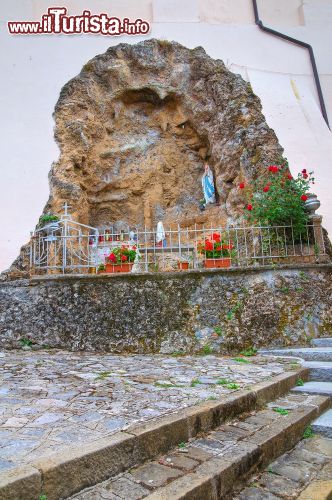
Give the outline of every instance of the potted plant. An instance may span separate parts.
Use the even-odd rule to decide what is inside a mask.
[[[125,244],[118,247],[113,248],[110,253],[106,260],[106,272],[108,273],[127,272],[131,272],[132,267],[135,260],[136,254],[136,246],[130,246]]]
[[[180,259],[178,262],[178,269],[182,271],[183,270],[188,270],[189,268],[189,261],[186,259]]]
[[[106,269],[105,265],[103,264],[101,264],[99,265],[97,270],[98,274],[101,274],[105,273]]]
[[[227,241],[223,239],[222,234],[218,233],[213,233],[212,235],[206,238],[204,242],[199,242],[197,246],[198,253],[204,255],[204,268],[229,268],[231,265],[231,259],[235,257],[235,253],[233,245],[231,241]]]
[[[39,221],[39,225],[43,227],[47,232],[48,234],[58,229],[59,229],[59,217],[55,215],[51,214],[44,214],[40,217]]]
[[[188,270],[190,261],[192,261],[192,255],[188,252],[189,253],[181,254],[179,255],[178,262],[178,269],[181,270]]]

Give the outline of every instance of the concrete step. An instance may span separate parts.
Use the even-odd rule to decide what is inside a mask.
[[[305,361],[302,366],[310,369],[310,380],[316,381],[320,381],[331,382],[332,380],[332,362],[316,361]]]
[[[313,432],[321,434],[325,436],[325,437],[332,438],[332,408],[324,413],[318,418],[313,422],[312,426]]]
[[[305,385],[302,386],[297,386],[292,389],[292,392],[299,392],[319,395],[323,395],[332,397],[332,382],[310,381],[303,384]]]
[[[332,347],[317,347],[307,348],[295,348],[273,349],[267,349],[259,350],[260,354],[267,355],[281,356],[288,357],[296,357],[304,359],[310,361],[332,361]]]
[[[332,347],[332,338],[327,338],[327,337],[325,338],[321,338],[313,339],[312,342],[311,342],[314,347]]]

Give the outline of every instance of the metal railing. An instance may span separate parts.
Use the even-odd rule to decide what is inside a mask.
[[[322,229],[320,225],[308,224],[300,233],[293,225],[281,226],[251,226],[239,225],[231,227],[214,227],[166,228],[163,240],[157,231],[152,229],[127,229],[116,232],[112,227],[101,232],[94,228],[65,219],[57,223],[39,229],[32,234],[30,248],[30,266],[32,274],[43,274],[103,272],[148,272],[227,267],[246,267],[267,266],[284,264],[319,263],[327,260]],[[115,261],[115,255],[122,255],[120,263]]]

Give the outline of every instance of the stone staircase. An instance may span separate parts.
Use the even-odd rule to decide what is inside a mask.
[[[309,440],[301,441],[307,432],[311,433],[311,424],[314,420],[316,428],[322,415],[330,415],[327,411],[331,405],[330,392],[326,390],[327,396],[317,392],[305,390],[312,381],[306,382],[309,370],[303,370],[302,374],[297,375],[292,386],[281,396],[274,396],[260,408],[239,414],[222,425],[217,425],[207,432],[199,432],[195,437],[170,448],[166,453],[159,454],[141,465],[128,469],[121,473],[82,491],[71,497],[72,500],[112,499],[135,500],[145,499],[154,500],[215,500],[220,499],[229,500],[237,498],[248,500],[279,499],[273,493],[273,488],[287,488],[292,498],[299,497],[303,489],[311,487],[312,478],[315,477],[315,488],[319,483],[320,474],[323,478],[332,456],[332,451],[329,447],[331,442],[322,435],[314,445],[320,447],[319,452],[311,453]],[[259,486],[251,489],[252,478],[259,473]],[[288,473],[295,474],[295,480],[287,478]],[[241,494],[247,480],[249,487]],[[277,475],[272,477],[270,472],[275,470]],[[320,500],[330,497],[321,495]],[[281,472],[287,476],[280,476]]]
[[[144,498],[151,500],[230,500],[240,493],[240,500],[277,499],[281,496],[265,492],[268,488],[277,490],[283,480],[283,487],[292,488],[291,498],[297,498],[304,487],[310,487],[311,474],[323,477],[332,457],[331,441],[327,429],[326,420],[330,418],[331,396],[322,394],[308,384],[308,368],[296,368],[219,400],[206,401],[197,406],[189,407],[177,413],[132,426],[108,438],[57,453],[19,471],[9,472],[0,488],[0,500],[33,500],[44,495],[49,500],[71,499],[80,500],[140,500]],[[325,434],[321,439],[319,456],[308,449],[295,449],[310,430],[313,421],[315,429]],[[303,469],[301,478],[292,480],[265,475],[275,468],[277,476],[281,472],[294,474],[300,465]],[[255,474],[259,474],[259,486],[251,492],[246,491],[243,497],[241,490]],[[313,469],[310,464],[313,459],[317,462]],[[326,346],[312,349],[332,349]],[[319,500],[330,498],[322,495]],[[324,380],[320,385],[330,383]],[[259,497],[256,490],[264,495]],[[303,478],[308,484],[301,483]]]
[[[253,474],[267,466],[297,445],[311,421],[329,405],[328,398],[322,396],[305,394],[295,394],[291,392],[267,404],[266,408],[239,417],[219,426],[212,431],[187,442],[181,442],[167,453],[158,456],[142,465],[127,470],[117,476],[86,489],[71,497],[71,500],[100,500],[104,499],[141,500],[215,500],[219,499],[230,500],[233,496],[234,489]],[[274,499],[279,500],[273,495],[268,496],[245,496],[240,499]],[[317,466],[318,470],[328,459],[324,455]],[[298,484],[294,482],[294,493]],[[268,484],[273,480],[269,477]]]
[[[301,359],[302,366],[310,370],[309,380],[302,385],[298,385],[292,389],[293,392],[310,394],[323,395],[332,398],[332,338],[313,339],[311,347],[260,350],[261,354],[281,356],[291,356]],[[328,410],[316,420],[313,423],[312,427],[314,431],[330,438],[332,437],[332,410]]]

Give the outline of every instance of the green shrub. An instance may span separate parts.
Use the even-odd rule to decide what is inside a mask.
[[[246,211],[246,216],[249,222],[255,225],[282,226],[293,225],[293,234],[290,232],[287,236],[291,239],[293,235],[296,242],[299,240],[302,234],[306,234],[306,224],[308,221],[308,213],[305,209],[306,194],[309,190],[310,184],[314,181],[313,172],[308,173],[305,169],[294,178],[290,173],[288,163],[286,159],[282,159],[281,164],[268,166],[264,173],[250,184],[240,183],[239,188],[243,190],[247,200]]]
[[[59,217],[55,215],[51,214],[45,214],[41,216],[39,220],[39,224],[43,225],[51,222],[59,221]]]

